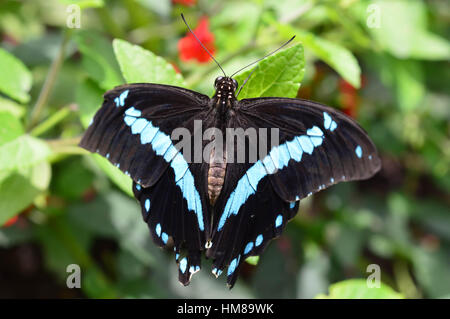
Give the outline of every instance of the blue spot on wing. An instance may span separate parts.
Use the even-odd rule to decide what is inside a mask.
[[[141,115],[141,111],[134,108],[135,107],[132,107],[128,108],[125,112],[125,114],[131,116],[136,117],[140,117]]]
[[[303,151],[300,144],[299,144],[298,140],[294,138],[292,141],[285,142],[288,149],[290,154],[291,154],[291,158],[295,161],[300,162],[302,158]]]
[[[136,117],[130,116],[128,116],[128,115],[124,117],[124,119],[125,123],[129,126],[132,126],[135,121],[136,121]]]
[[[154,151],[155,151],[157,155],[162,156],[172,144],[170,137],[161,131],[158,131],[152,142],[152,147]]]
[[[151,143],[153,139],[159,130],[159,129],[155,127],[149,122],[140,135],[141,140],[141,144],[144,144]]]
[[[297,138],[302,148],[305,153],[312,154],[314,147],[314,146],[309,137],[305,135],[301,135],[303,136],[297,137]]]
[[[281,226],[283,221],[283,217],[280,213],[276,218],[275,223],[275,227],[277,228]],[[295,207],[295,202],[294,205]],[[292,206],[291,209],[293,208]]]
[[[181,272],[184,273],[185,273],[187,265],[187,259],[185,256],[180,262],[179,267]]]
[[[315,126],[311,127],[313,128],[307,130],[307,135],[312,136],[316,136],[320,137],[323,136],[323,132],[322,131],[319,127]]]
[[[167,233],[163,232],[161,236],[161,238],[164,244],[167,244],[168,238],[168,237]]]
[[[146,126],[147,126],[148,122],[146,119],[140,118],[139,118],[132,124],[131,128],[132,134],[136,134],[141,133]]]
[[[334,120],[331,124],[330,129],[330,131],[334,131],[337,127],[337,124]]]
[[[244,250],[244,254],[248,254],[253,248],[254,245],[253,242],[249,242],[249,244],[248,242]]]
[[[127,91],[122,92],[119,97],[119,102],[120,106],[124,106],[125,102],[126,97],[127,98],[129,91],[130,90],[125,90]]]
[[[231,261],[231,262],[228,267],[227,275],[229,276],[234,273],[235,270],[239,262],[240,258],[240,256],[235,258]]]
[[[324,125],[325,129],[329,129],[331,124],[332,120],[330,116],[327,112],[323,112],[324,120]]]
[[[161,235],[161,226],[159,222],[158,224],[157,224],[155,229],[158,236],[159,238]]]
[[[272,173],[276,172],[276,168],[274,162],[272,160],[271,156],[266,156],[263,160],[262,162],[265,168],[267,173],[270,174],[274,174]]]
[[[255,191],[256,191],[259,181],[266,175],[266,171],[263,164],[259,161],[249,169],[246,173],[248,180],[249,183]]]
[[[333,131],[337,128],[337,124],[331,117],[327,112],[323,112],[324,120],[324,125],[325,129],[327,129],[331,131]]]
[[[256,237],[255,244],[256,248],[257,246],[261,245],[261,244],[263,240],[263,236],[264,235],[260,234]]]
[[[362,149],[360,145],[358,145],[355,150],[355,152],[359,159],[360,158],[362,157]]]

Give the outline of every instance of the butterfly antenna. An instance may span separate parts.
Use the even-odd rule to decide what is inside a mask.
[[[198,42],[202,47],[214,61],[216,63],[223,73],[225,77],[227,77],[226,76],[225,72],[221,66],[218,62],[208,50],[202,43],[195,34],[190,27],[187,22],[183,14],[181,12],[181,17],[183,21],[187,27],[188,29]]]
[[[240,69],[231,75],[232,78],[235,75],[248,67],[257,63],[269,56],[275,53],[290,43],[296,36],[295,35],[286,42],[278,48],[275,50],[269,53],[263,57],[259,59],[258,60],[251,63]]]

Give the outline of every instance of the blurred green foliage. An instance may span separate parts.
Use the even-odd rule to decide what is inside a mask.
[[[199,0],[188,7],[165,0],[37,0],[33,1],[5,0],[0,5],[0,209],[0,229],[0,296],[109,298],[114,297],[195,297],[334,298],[450,298],[450,133],[449,4],[444,1],[262,0],[232,1]],[[177,41],[187,33],[179,15],[182,11],[193,26],[202,17],[208,17],[211,31],[215,35],[216,58],[229,73],[263,56],[295,34],[296,44],[260,63],[241,96],[273,95],[308,98],[339,108],[357,119],[376,143],[383,160],[383,170],[371,180],[337,185],[301,202],[298,216],[290,222],[284,235],[272,243],[260,259],[244,265],[240,280],[232,291],[226,290],[223,278],[216,280],[209,273],[207,260],[188,288],[178,285],[174,257],[153,245],[136,201],[131,197],[131,180],[103,158],[86,152],[77,147],[80,136],[102,102],[102,94],[116,85],[126,82],[155,82],[184,86],[210,95],[220,70],[212,63],[200,64],[178,60]],[[80,264],[82,271],[82,291],[65,289],[68,264]],[[380,265],[382,288],[368,288],[365,282],[370,264]],[[67,21],[73,17],[72,4],[80,5],[81,28],[67,28]],[[249,71],[236,76],[241,83]]]

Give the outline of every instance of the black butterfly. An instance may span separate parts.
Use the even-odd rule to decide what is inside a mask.
[[[192,274],[200,270],[201,252],[206,250],[206,256],[213,259],[213,272],[217,277],[227,267],[228,285],[233,286],[237,278],[239,266],[246,257],[261,254],[269,241],[280,234],[287,223],[297,212],[300,199],[339,182],[369,178],[380,169],[380,161],[375,147],[365,132],[351,119],[332,108],[307,100],[284,98],[257,98],[238,100],[233,96],[238,84],[232,78],[220,77],[215,82],[216,92],[212,98],[184,88],[148,83],[123,85],[107,92],[102,106],[95,116],[80,144],[84,149],[102,154],[133,179],[133,190],[142,207],[142,214],[149,227],[154,242],[161,246],[174,248],[179,266],[179,281],[185,285],[189,283]],[[225,132],[225,128],[280,128],[280,145],[272,148],[268,154],[254,163],[247,162],[224,165],[213,163],[188,163],[170,138],[172,130],[179,127],[187,128],[194,135],[194,120],[202,120],[204,130],[214,126]]]
[[[380,169],[380,160],[374,145],[366,133],[356,122],[334,109],[308,100],[285,98],[256,98],[239,100],[234,96],[239,84],[231,77],[223,76],[215,80],[216,93],[212,98],[184,88],[166,85],[147,83],[129,84],[117,87],[104,95],[104,101],[80,143],[81,147],[101,154],[132,178],[134,195],[140,201],[143,218],[148,225],[154,242],[163,247],[173,247],[179,267],[179,281],[185,285],[189,284],[191,276],[200,269],[202,251],[213,260],[213,274],[219,276],[226,268],[228,285],[232,287],[236,281],[240,264],[249,256],[260,255],[270,240],[281,234],[288,221],[296,214],[301,199],[339,182],[369,178]],[[278,144],[265,152],[246,135],[234,141],[232,149],[225,145],[221,158],[226,157],[225,163],[216,160],[215,153],[220,153],[218,147],[210,149],[211,161],[193,162],[186,158],[186,151],[195,152],[195,138],[214,126],[226,135],[226,129],[254,129],[267,134],[266,139],[271,141],[273,128],[279,128]],[[176,128],[188,129],[192,142],[192,148],[178,149],[170,136]],[[243,144],[245,152],[244,162],[229,162],[237,156],[236,151]],[[259,154],[256,161],[251,161],[249,155],[253,149]],[[195,121],[202,121],[201,132],[195,132]]]

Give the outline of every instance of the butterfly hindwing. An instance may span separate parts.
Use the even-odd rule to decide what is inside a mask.
[[[144,187],[134,182],[133,187],[134,194],[140,203],[143,219],[148,225],[153,242],[161,247],[168,248],[173,247],[176,257],[176,261],[179,265],[179,281],[185,285],[189,284],[192,274],[200,270],[201,264],[201,253],[204,248],[205,242],[205,236],[204,227],[207,216],[200,216],[188,208],[188,204],[176,182],[173,170],[169,168],[164,173],[156,184],[150,187]],[[205,206],[204,202],[200,203]]]
[[[271,239],[277,237],[281,234],[287,223],[296,213],[299,207],[298,202],[289,203],[282,200],[274,190],[268,177],[260,181],[258,185],[258,191],[250,195],[237,214],[231,213],[219,231],[214,227],[215,234],[212,239],[213,244],[211,250],[207,253],[214,259],[213,266],[213,273],[217,275],[224,271],[227,276],[227,283],[231,288],[236,281],[241,263],[249,256],[256,256],[261,254]],[[235,200],[240,195],[236,193],[230,197],[231,201]],[[218,211],[227,211],[226,207],[218,206]],[[224,214],[218,214],[221,218]]]

